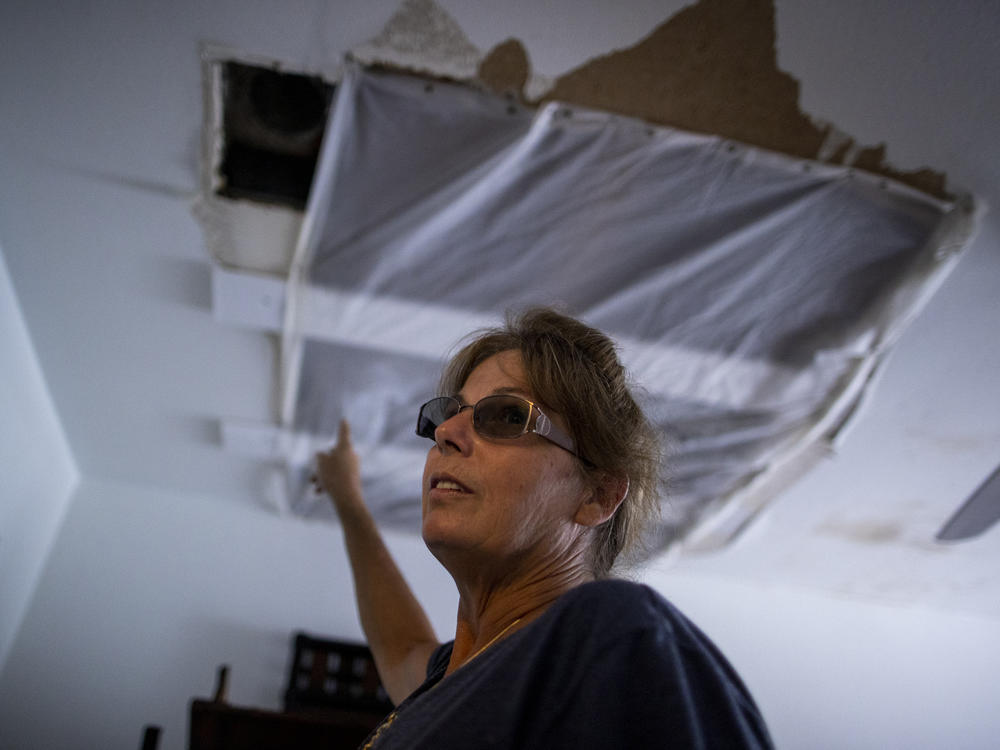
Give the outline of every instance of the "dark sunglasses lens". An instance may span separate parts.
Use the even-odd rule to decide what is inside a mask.
[[[433,439],[436,428],[442,423],[453,416],[458,412],[459,406],[455,400],[447,397],[439,397],[424,404],[421,408],[418,416],[417,435],[426,438]]]
[[[529,403],[518,398],[507,396],[495,396],[482,399],[476,406],[474,414],[474,424],[477,430],[486,436],[498,438],[513,438],[522,435],[526,430],[531,408]]]

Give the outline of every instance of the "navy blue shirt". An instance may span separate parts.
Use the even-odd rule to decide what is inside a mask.
[[[373,747],[382,750],[556,749],[715,748],[769,748],[771,743],[764,721],[742,681],[711,641],[672,605],[649,587],[616,579],[584,584],[566,593],[535,621],[507,636],[444,679],[453,643],[440,646],[430,658],[427,681],[397,707],[389,722],[380,729]]]

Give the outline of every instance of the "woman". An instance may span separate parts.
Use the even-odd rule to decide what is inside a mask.
[[[456,355],[443,374],[441,396],[426,403],[419,412],[417,433],[432,440],[423,473],[422,534],[429,549],[451,574],[460,594],[454,642],[440,645],[424,613],[391,558],[362,499],[359,466],[344,422],[335,448],[317,457],[317,484],[332,497],[343,526],[362,623],[386,690],[397,707],[363,746],[378,748],[511,748],[768,747],[770,743],[765,725],[749,694],[721,654],[687,619],[650,588],[608,577],[615,560],[632,550],[656,511],[659,450],[656,435],[633,398],[611,339],[578,321],[545,308],[532,310],[476,338]]]

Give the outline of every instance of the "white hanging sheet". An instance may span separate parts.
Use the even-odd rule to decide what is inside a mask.
[[[283,357],[285,426],[310,435],[332,436],[342,415],[351,420],[362,455],[368,502],[382,521],[418,529],[421,466],[429,444],[413,435],[418,405],[435,394],[440,366],[459,337],[502,318],[504,311],[538,303],[556,305],[614,336],[669,447],[662,521],[656,544],[666,546],[699,530],[704,545],[723,544],[781,488],[779,480],[831,437],[855,409],[880,358],[953,262],[971,230],[971,211],[851,169],[798,160],[712,137],[653,126],[628,118],[553,103],[535,111],[469,87],[350,67],[339,86],[292,274]],[[303,515],[328,515],[326,505],[303,495],[294,506]],[[288,455],[294,472],[308,457]]]

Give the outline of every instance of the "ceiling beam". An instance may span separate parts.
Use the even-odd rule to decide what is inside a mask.
[[[302,292],[297,324],[301,337],[429,359],[440,359],[471,331],[499,324],[499,316],[362,292],[352,292],[308,285]],[[637,381],[650,393],[728,408],[766,408],[772,398],[786,400],[801,390],[803,397],[817,388],[817,379],[832,379],[842,374],[820,366],[797,369],[758,359],[741,358],[721,353],[618,337],[623,360]],[[280,334],[283,329],[287,284],[279,278],[212,267],[213,313],[220,322]],[[855,345],[857,355],[862,355],[866,347],[864,340]]]

